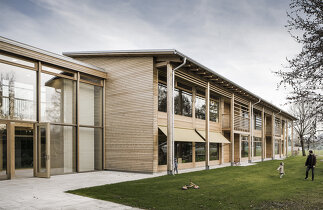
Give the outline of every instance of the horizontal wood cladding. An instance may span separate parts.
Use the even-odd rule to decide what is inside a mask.
[[[154,172],[153,166],[154,154],[154,122],[154,102],[154,92],[153,57],[83,57],[78,59],[105,69],[109,76],[106,85],[106,151],[106,169],[126,171]]]
[[[39,61],[51,64],[70,69],[74,70],[88,74],[103,78],[107,78],[107,74],[105,72],[93,69],[92,68],[75,63],[64,60],[44,54],[20,47],[11,45],[11,44],[3,42],[0,41],[0,50],[14,54],[15,54]]]
[[[175,115],[174,120],[174,127],[185,128],[190,129],[194,129],[205,130],[205,120],[197,119],[195,119],[195,127],[193,122],[194,118],[190,117],[183,116],[179,115]],[[158,125],[163,126],[167,126],[167,113],[165,112],[158,112]],[[215,122],[210,121],[210,131],[217,132],[222,132],[220,124]]]

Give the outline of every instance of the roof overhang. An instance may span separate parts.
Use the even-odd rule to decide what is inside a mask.
[[[181,58],[174,61],[179,62],[185,58],[187,59],[187,63],[195,66],[209,74],[211,78],[213,77],[225,82],[226,86],[231,88],[231,90],[241,93],[241,96],[247,98],[254,103],[260,100],[262,105],[271,109],[277,114],[279,113],[284,115],[288,117],[289,119],[294,120],[298,120],[296,118],[285,111],[267,101],[237,84],[230,80],[217,73],[211,69],[205,66],[186,55],[174,49],[167,49],[157,50],[154,49],[150,50],[126,50],[104,51],[95,51],[73,52],[64,52],[63,55],[68,56],[73,58],[82,57],[90,57],[107,56],[111,57],[116,56],[151,56],[159,58],[167,56],[165,57]]]

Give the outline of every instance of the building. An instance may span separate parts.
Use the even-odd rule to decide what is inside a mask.
[[[109,51],[97,52],[68,52],[62,56],[4,38],[0,37],[0,161],[0,178],[11,178],[20,173],[27,174],[29,168],[29,176],[47,177],[51,175],[98,170],[112,170],[146,172],[152,173],[160,171],[172,171],[172,156],[177,158],[180,169],[220,164],[230,162],[257,161],[287,156],[289,133],[293,136],[292,124],[294,117],[218,74],[176,50]],[[172,90],[172,79],[173,69],[183,64],[175,73],[174,92],[166,90]],[[172,100],[174,96],[174,116],[172,110]],[[170,142],[174,134],[174,145]]]

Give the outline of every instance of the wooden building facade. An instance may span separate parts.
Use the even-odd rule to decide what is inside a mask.
[[[153,173],[163,171],[173,171],[174,157],[178,163],[179,169],[214,166],[219,164],[258,161],[283,157],[287,155],[289,143],[293,148],[293,134],[292,123],[295,118],[283,111],[176,50],[111,51],[95,52],[70,52],[59,55],[11,40],[0,36],[0,179],[11,179],[29,170],[29,176],[48,177],[52,175],[100,170],[115,170]]]
[[[288,149],[288,143],[292,138],[292,123],[295,118],[282,110],[225,78],[176,50],[160,50],[142,51],[133,51],[75,52],[69,52],[64,54],[80,61],[94,65],[106,70],[109,76],[106,87],[106,138],[106,163],[105,168],[111,170],[133,171],[154,173],[173,169],[173,158],[175,157],[180,169],[215,165],[225,163],[249,162],[286,157]],[[167,91],[172,90],[172,74],[175,74],[174,91]],[[174,72],[175,68],[182,64],[185,59],[186,63]],[[174,113],[168,110],[173,110],[172,99],[174,97]],[[174,125],[172,125],[172,117],[174,117]],[[171,139],[172,134],[174,139],[173,143]]]

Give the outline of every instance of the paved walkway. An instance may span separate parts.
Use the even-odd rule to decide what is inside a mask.
[[[39,178],[19,178],[11,180],[0,181],[0,209],[111,209],[113,210],[134,209],[134,208],[110,202],[98,200],[66,193],[64,191],[88,187],[121,182],[142,179],[165,175],[165,172],[162,173],[150,174],[133,173],[110,171],[100,171],[98,172],[80,173],[74,174],[53,176],[49,179]],[[201,170],[204,170],[204,167],[190,169],[180,170],[179,173],[184,173]],[[209,167],[212,169],[230,166],[230,163]]]

